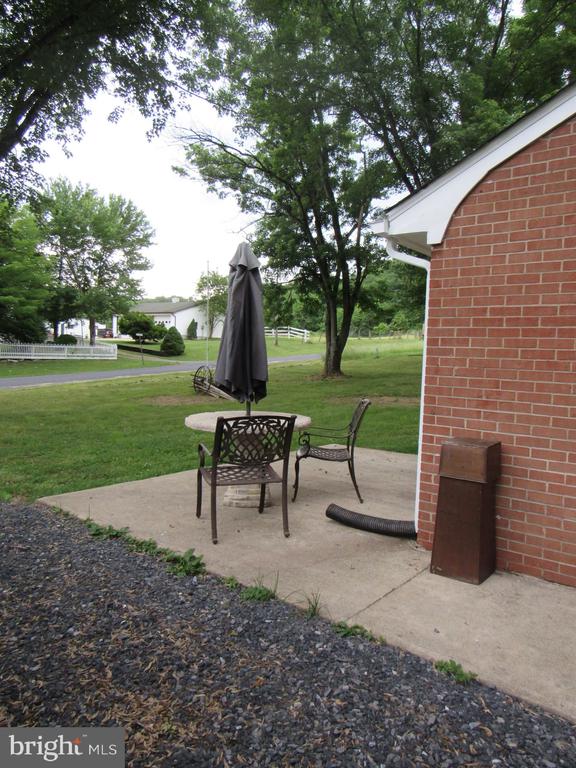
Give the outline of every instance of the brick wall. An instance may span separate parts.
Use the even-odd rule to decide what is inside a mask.
[[[430,279],[428,354],[419,509],[419,543],[432,547],[440,446],[449,436],[501,440],[504,461],[497,499],[497,567],[576,586],[576,118],[552,131],[492,171],[465,199],[452,218],[444,242],[433,251]]]

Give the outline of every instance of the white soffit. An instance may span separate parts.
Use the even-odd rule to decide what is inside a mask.
[[[370,226],[376,235],[386,235],[402,246],[430,255],[432,246],[441,242],[453,213],[464,198],[488,172],[576,113],[576,85],[564,89],[543,105],[529,113],[424,188],[386,210],[384,218]]]

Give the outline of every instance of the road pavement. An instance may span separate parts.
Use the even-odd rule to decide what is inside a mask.
[[[0,389],[10,389],[71,383],[131,377],[139,377],[145,375],[157,375],[171,373],[193,372],[200,366],[206,365],[206,361],[191,361],[184,363],[175,363],[167,365],[148,368],[144,366],[104,371],[79,372],[73,373],[15,377],[0,377]],[[292,356],[269,358],[268,363],[287,363],[320,359],[320,354],[304,354]]]

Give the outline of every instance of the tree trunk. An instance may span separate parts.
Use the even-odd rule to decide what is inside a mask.
[[[326,346],[324,376],[338,376],[343,375],[341,367],[343,353],[349,337],[355,304],[355,297],[350,296],[349,291],[342,303],[342,313],[340,327],[338,327],[337,310],[337,303],[331,295],[323,294],[327,304],[326,313],[325,328],[326,338]]]
[[[89,320],[89,343],[91,346],[95,346],[96,340],[96,322],[95,318],[90,317]]]
[[[342,375],[341,365],[342,355],[342,351],[339,344],[338,345],[337,340],[330,345],[327,338],[326,343],[326,350],[324,374],[331,377]]]
[[[342,376],[341,363],[343,348],[340,341],[337,325],[337,319],[336,304],[330,296],[327,301],[325,329],[326,335],[326,347],[324,371],[324,376]]]

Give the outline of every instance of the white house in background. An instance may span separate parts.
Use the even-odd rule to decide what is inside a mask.
[[[175,327],[185,339],[186,338],[189,325],[193,319],[197,322],[197,337],[202,338],[207,336],[206,308],[205,301],[184,301],[174,300],[163,302],[143,301],[136,304],[130,310],[134,312],[139,312],[151,316],[154,322],[163,325],[167,328]],[[216,320],[212,334],[212,338],[220,338],[222,333],[223,320]],[[114,337],[118,336],[118,316],[114,315],[112,328]]]
[[[71,335],[84,341],[89,340],[89,320],[86,318],[79,318],[77,319],[72,319],[59,323],[58,335]],[[106,325],[101,323],[96,323],[96,327],[97,333],[106,328]]]

